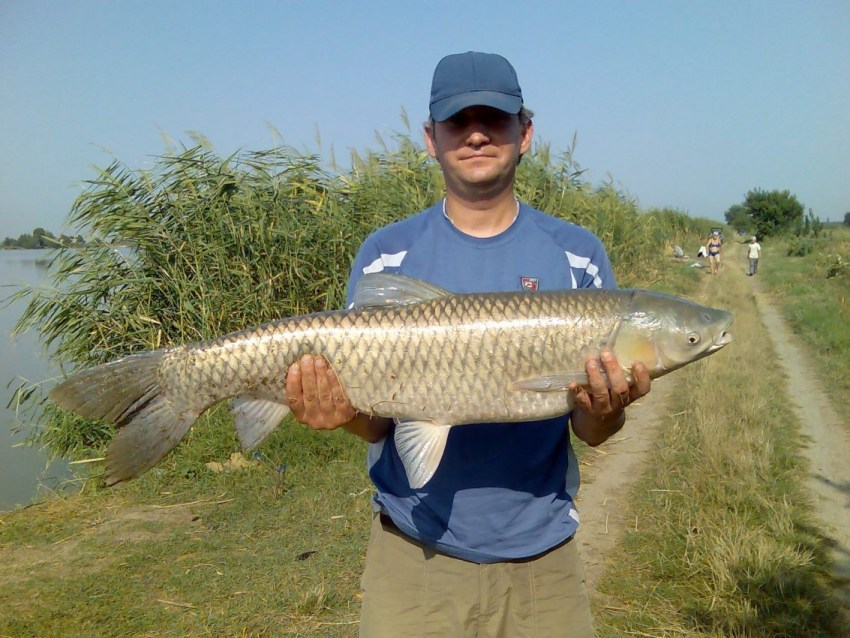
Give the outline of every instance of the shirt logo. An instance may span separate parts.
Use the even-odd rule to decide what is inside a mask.
[[[521,285],[524,290],[531,291],[537,291],[539,283],[539,277],[521,277]]]

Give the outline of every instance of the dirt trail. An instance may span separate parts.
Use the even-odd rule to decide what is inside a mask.
[[[801,425],[803,434],[809,444],[803,450],[810,463],[808,485],[815,498],[816,515],[825,525],[831,541],[839,596],[850,609],[850,424],[843,423],[829,402],[827,394],[814,373],[815,368],[809,356],[762,291],[757,276],[752,281],[759,311],[766,329],[788,379],[786,394]]]
[[[809,488],[815,497],[816,514],[823,523],[830,538],[836,569],[836,593],[850,609],[850,424],[843,424],[829,403],[825,390],[813,372],[815,368],[798,341],[762,291],[757,277],[747,279],[752,285],[764,326],[770,336],[782,367],[788,378],[788,386],[784,390],[800,423],[808,444],[804,451],[810,462]],[[578,539],[586,570],[588,587],[593,593],[607,566],[607,560],[626,529],[633,529],[640,521],[625,520],[624,505],[634,481],[641,475],[649,451],[656,440],[661,421],[668,412],[664,407],[675,388],[676,378],[663,378],[653,383],[652,393],[629,409],[627,424],[621,433],[587,455],[582,465],[582,485],[578,501],[582,522]],[[727,261],[724,274],[743,278],[745,274],[731,272],[743,259]]]

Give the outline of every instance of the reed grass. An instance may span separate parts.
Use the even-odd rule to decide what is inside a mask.
[[[50,263],[51,287],[22,289],[17,295],[30,300],[17,328],[37,330],[53,356],[66,370],[99,364],[131,353],[209,338],[282,317],[342,307],[352,258],[363,239],[376,228],[412,214],[438,201],[444,191],[440,170],[409,134],[398,134],[378,151],[354,154],[351,169],[331,171],[319,156],[299,153],[287,146],[220,157],[202,139],[192,148],[174,149],[158,158],[149,170],[131,169],[116,159],[93,178],[71,209],[67,225],[79,229],[88,242],[82,247],[57,247]],[[673,284],[664,267],[671,243],[697,242],[707,223],[671,210],[641,211],[635,202],[608,186],[594,189],[581,181],[581,172],[569,151],[553,157],[547,145],[539,144],[523,158],[518,171],[518,193],[528,203],[593,230],[609,248],[621,285],[664,288]],[[30,424],[31,440],[61,456],[99,455],[113,433],[110,427],[67,415],[45,400],[41,385],[23,385],[14,398],[22,420]]]

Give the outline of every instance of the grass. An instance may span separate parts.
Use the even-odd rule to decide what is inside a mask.
[[[99,490],[94,482],[78,496],[54,499],[30,509],[0,515],[0,557],[5,569],[0,584],[0,636],[186,636],[190,635],[355,636],[359,611],[359,580],[371,512],[370,483],[364,469],[365,444],[344,433],[316,434],[296,425],[281,428],[262,449],[261,462],[250,469],[227,473],[212,473],[203,463],[211,458],[225,459],[236,446],[227,420],[215,414],[159,468],[136,481],[111,490]],[[218,442],[230,438],[233,445],[222,450]]]
[[[214,410],[190,433],[190,438],[151,472],[132,482],[104,491],[95,475],[78,496],[50,500],[42,505],[0,516],[0,610],[0,635],[127,636],[355,636],[359,611],[359,583],[368,535],[371,486],[364,468],[365,444],[343,433],[317,433],[285,423],[263,447],[256,467],[234,473],[214,473],[205,462],[226,459],[239,448],[224,410]],[[596,611],[600,636],[841,636],[830,588],[824,538],[809,513],[797,427],[775,388],[781,383],[774,368],[754,377],[745,362],[770,350],[758,323],[752,295],[728,278],[709,279],[706,299],[736,311],[734,347],[677,373],[681,388],[693,389],[680,394],[647,471],[633,493],[638,529],[628,534],[613,561],[618,569],[607,575]],[[692,269],[666,261],[661,278],[670,289],[693,286]]]
[[[735,309],[734,344],[722,352],[679,373],[677,394],[644,475],[633,490],[630,511],[624,515],[639,520],[638,528],[628,533],[611,561],[617,567],[606,574],[597,603],[597,626],[600,636],[646,635],[655,636],[843,636],[850,628],[841,623],[829,573],[828,542],[811,514],[811,497],[805,489],[806,467],[800,452],[802,441],[799,429],[781,391],[785,382],[775,366],[759,365],[755,374],[752,362],[771,359],[771,345],[760,324],[752,295],[742,277],[720,276],[709,281],[706,297],[719,306]]]
[[[365,443],[344,433],[316,433],[294,423],[285,424],[260,448],[259,465],[239,472],[217,474],[206,467],[207,461],[222,461],[239,448],[226,410],[218,409],[206,414],[176,451],[139,479],[112,489],[101,488],[98,463],[87,466],[92,473],[79,495],[56,498],[31,508],[0,515],[0,562],[5,566],[0,582],[1,636],[36,635],[87,636],[355,636],[358,630],[359,584],[368,536],[372,487],[365,470]],[[658,266],[658,281],[669,290],[693,285],[692,272],[669,260]]]

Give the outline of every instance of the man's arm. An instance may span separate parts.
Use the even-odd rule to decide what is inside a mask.
[[[316,430],[331,430],[341,427],[347,431],[371,443],[377,442],[387,435],[392,425],[391,419],[376,417],[357,412],[350,403],[336,375],[323,356],[306,355],[289,367],[286,382],[287,401],[293,416],[296,420]]]
[[[628,385],[624,371],[612,353],[606,350],[601,355],[602,370],[598,361],[592,356],[585,361],[589,387],[585,388],[575,383],[570,384],[569,391],[574,393],[575,406],[571,414],[572,427],[576,436],[591,446],[596,446],[604,442],[623,427],[625,420],[625,407],[649,392],[651,383],[648,370],[644,364],[638,362],[633,364],[632,371],[634,382],[632,386]],[[607,377],[611,387],[606,382],[603,371]]]

